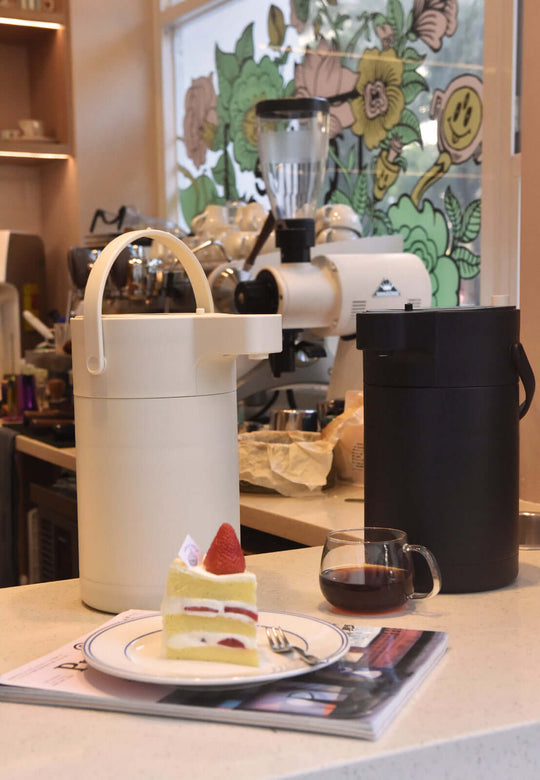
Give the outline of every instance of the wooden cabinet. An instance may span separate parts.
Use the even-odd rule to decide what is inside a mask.
[[[28,139],[8,139],[0,136],[0,160],[12,164],[28,163],[65,158],[72,153],[72,110],[70,69],[69,25],[69,11],[67,1],[56,0],[54,12],[24,10],[12,5],[0,8],[0,81],[3,93],[0,102],[0,131],[17,129],[19,119],[30,118],[42,120],[44,127],[44,138]]]
[[[47,134],[54,135],[59,144],[42,144],[32,141],[0,141],[0,229],[41,235],[45,246],[47,277],[47,310],[55,309],[64,314],[71,284],[67,264],[68,249],[82,243],[98,207],[114,213],[124,204],[133,205],[148,216],[161,216],[158,204],[158,124],[155,111],[153,4],[145,0],[54,0],[55,13],[16,10],[13,0],[4,8],[5,0],[0,0],[0,16],[9,21],[0,34],[0,129],[16,127],[19,118],[41,114]],[[63,25],[58,30],[18,29],[15,21],[35,20]],[[63,159],[49,159],[43,155],[65,154]],[[27,157],[15,157],[15,153],[31,155]],[[39,0],[41,7],[49,0]]]
[[[72,69],[70,42],[70,13],[69,0],[54,0],[54,11],[32,11],[19,8],[22,3],[6,0],[0,6],[0,85],[0,140],[0,228],[39,235],[44,242],[46,259],[46,288],[43,292],[46,310],[64,311],[68,288],[67,269],[67,250],[77,239],[76,201],[77,197],[73,129]],[[5,138],[6,131],[17,130],[19,119],[40,119],[43,123],[43,138]]]

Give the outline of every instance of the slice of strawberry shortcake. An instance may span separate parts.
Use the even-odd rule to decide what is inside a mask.
[[[256,593],[256,576],[246,570],[245,558],[233,527],[225,522],[220,527],[201,564],[189,566],[179,557],[175,558],[169,569],[165,594],[161,606],[163,621],[163,640],[164,652],[167,658],[231,663],[258,666],[259,660],[256,637],[257,616]]]

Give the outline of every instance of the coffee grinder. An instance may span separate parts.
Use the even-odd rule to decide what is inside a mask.
[[[275,221],[276,244],[280,251],[280,264],[261,267],[255,279],[238,283],[235,292],[235,309],[242,314],[281,314],[283,326],[283,347],[281,352],[269,357],[274,376],[295,371],[298,347],[314,356],[321,343],[310,343],[307,335],[299,342],[299,334],[306,329],[320,338],[341,336],[332,374],[341,361],[361,361],[356,350],[342,360],[340,348],[344,343],[353,344],[356,327],[355,313],[367,309],[386,309],[391,305],[427,306],[432,296],[429,275],[421,259],[409,253],[376,251],[362,252],[362,239],[351,243],[350,252],[337,252],[330,243],[311,252],[315,242],[315,213],[326,170],[329,140],[329,103],[324,98],[285,98],[259,102],[256,107],[259,134],[258,141],[260,164]],[[343,385],[342,392],[352,388]]]

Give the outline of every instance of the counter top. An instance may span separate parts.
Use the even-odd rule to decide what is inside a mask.
[[[338,483],[333,487],[313,495],[299,498],[287,497],[275,494],[240,493],[240,524],[308,546],[323,545],[328,531],[361,526],[364,524],[364,486],[350,483]]]
[[[72,471],[76,471],[76,452],[75,447],[71,447],[61,448],[50,445],[37,439],[22,435],[18,435],[16,439],[16,450],[52,464]]]
[[[291,498],[273,494],[240,492],[240,518],[242,525],[304,545],[311,546],[323,544],[328,531],[364,525],[363,486],[345,483],[338,483],[333,487],[315,494],[311,497]],[[16,448],[20,452],[72,471],[76,470],[76,448],[58,448],[20,434],[16,440]],[[525,501],[520,501],[520,511],[540,511],[540,505]]]
[[[321,598],[317,577],[320,548],[309,548],[248,557],[248,566],[258,576],[260,608],[303,613],[323,617],[334,622],[353,622],[448,631],[449,651],[378,742],[288,731],[83,710],[1,703],[0,777],[34,778],[42,775],[58,778],[124,777],[171,778],[182,777],[231,780],[296,777],[333,779],[359,777],[365,780],[395,777],[482,779],[536,778],[540,757],[540,551],[521,551],[519,580],[505,589],[478,594],[440,595],[431,600],[412,602],[406,611],[370,618],[336,616]],[[3,627],[0,642],[0,671],[5,671],[45,653],[104,623],[108,616],[88,608],[80,602],[77,579],[0,590],[0,611]]]
[[[289,498],[274,494],[240,492],[240,519],[242,524],[248,527],[308,546],[323,544],[326,534],[329,530],[355,526],[363,524],[363,486],[342,483],[306,498]],[[55,447],[33,438],[21,434],[16,437],[16,450],[20,452],[72,471],[76,471],[76,449]]]

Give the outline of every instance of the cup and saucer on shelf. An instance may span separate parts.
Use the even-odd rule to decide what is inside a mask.
[[[5,141],[23,141],[38,142],[42,143],[47,142],[54,142],[55,138],[45,135],[44,124],[42,120],[27,118],[29,119],[20,119],[18,122],[19,128],[8,128],[0,131],[0,138]]]

